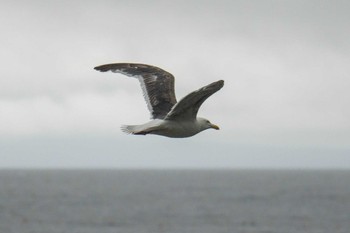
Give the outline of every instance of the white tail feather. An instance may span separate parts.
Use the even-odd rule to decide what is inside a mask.
[[[154,133],[160,129],[160,124],[164,121],[160,120],[154,120],[142,125],[125,125],[121,126],[121,130],[125,133],[130,134],[143,135],[150,134]]]
[[[135,132],[135,126],[131,125],[122,125],[121,128],[122,131],[127,134],[134,134]]]
[[[143,129],[143,128],[145,128],[139,125],[125,125],[121,126],[121,129],[124,133],[129,134],[145,134],[147,133],[143,132]]]

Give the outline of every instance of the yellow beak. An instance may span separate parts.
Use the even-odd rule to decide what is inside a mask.
[[[218,130],[220,129],[219,126],[218,126],[214,124],[209,125],[211,126],[211,128]]]

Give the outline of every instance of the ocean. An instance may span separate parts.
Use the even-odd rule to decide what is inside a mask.
[[[7,233],[159,233],[163,232],[176,233],[331,233],[350,233],[350,171],[312,171],[296,170],[292,171],[276,170],[269,171],[239,170],[0,170],[0,233]]]

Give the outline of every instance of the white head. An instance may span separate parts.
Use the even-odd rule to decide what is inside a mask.
[[[197,120],[197,122],[200,128],[200,132],[201,131],[211,128],[214,129],[219,130],[219,127],[217,125],[213,124],[208,120],[207,119],[198,117]]]

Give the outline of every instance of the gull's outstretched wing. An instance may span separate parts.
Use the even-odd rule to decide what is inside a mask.
[[[197,113],[200,107],[205,100],[213,94],[222,88],[224,84],[224,83],[223,79],[219,81],[215,82],[201,88],[189,94],[183,98],[173,107],[165,118],[167,120],[195,120],[196,118]]]
[[[116,63],[112,64],[108,64],[99,66],[94,68],[95,69],[102,72],[111,71],[116,73],[120,73],[125,75],[137,78],[140,82],[147,105],[153,119],[163,119],[177,102],[174,91],[174,76],[171,74],[157,67],[144,64],[126,63]]]

